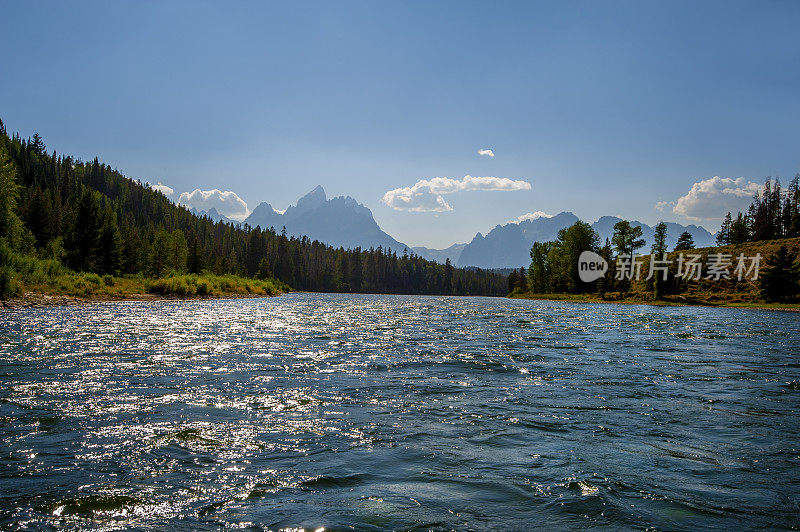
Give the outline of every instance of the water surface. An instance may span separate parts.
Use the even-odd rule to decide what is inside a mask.
[[[800,316],[793,313],[745,310],[576,304],[481,298],[292,294],[280,298],[183,302],[118,303],[0,312],[0,526],[11,528],[64,528],[216,530],[221,526],[255,529],[440,529],[621,528],[687,530],[800,526]]]

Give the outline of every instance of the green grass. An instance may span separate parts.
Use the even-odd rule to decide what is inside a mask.
[[[245,278],[232,275],[194,274],[183,274],[145,281],[145,288],[147,292],[163,295],[190,296],[256,295],[275,295],[287,291],[288,287],[276,280],[261,280]]]
[[[6,299],[20,297],[29,292],[53,296],[65,296],[86,299],[124,299],[148,294],[189,298],[194,297],[269,296],[289,291],[290,287],[275,279],[260,280],[231,275],[216,275],[211,273],[193,274],[176,273],[160,278],[148,278],[141,275],[114,276],[85,272],[74,272],[57,261],[12,253],[6,256],[7,264],[1,268],[0,277],[4,277],[5,288],[0,298]]]
[[[580,303],[606,303],[629,304],[643,304],[657,306],[705,306],[785,310],[800,310],[800,303],[775,303],[756,300],[752,301],[729,301],[721,300],[715,296],[711,298],[676,296],[668,296],[658,300],[651,297],[638,297],[630,294],[626,296],[616,293],[607,293],[604,298],[595,293],[583,294],[563,294],[559,293],[545,294],[522,293],[516,292],[507,297],[514,299],[520,299],[573,302]]]

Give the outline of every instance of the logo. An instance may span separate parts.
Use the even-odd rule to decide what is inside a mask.
[[[602,277],[608,270],[609,266],[607,262],[603,257],[596,253],[591,251],[584,251],[579,255],[578,266],[578,271],[581,281],[588,283],[596,280]]]

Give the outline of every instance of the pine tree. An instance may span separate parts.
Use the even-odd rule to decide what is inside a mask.
[[[786,202],[784,210],[784,216],[786,228],[786,237],[796,237],[800,236],[800,174],[796,174],[791,182],[786,194]]]
[[[72,231],[70,235],[69,248],[69,259],[72,267],[79,270],[88,271],[94,271],[98,266],[100,251],[100,233],[103,221],[97,194],[88,188],[84,188],[79,201]]]
[[[730,244],[741,244],[750,240],[750,224],[746,215],[744,215],[740,212],[737,216],[736,220],[732,221],[729,237]]]
[[[446,294],[453,294],[453,267],[450,258],[448,257],[445,264],[444,281],[444,289]]]
[[[692,235],[688,231],[684,231],[680,236],[673,251],[683,251],[693,249],[695,248],[695,244]]]
[[[721,226],[721,227],[716,236],[716,242],[718,246],[722,246],[727,245],[731,243],[731,235],[732,219],[731,214],[732,213],[728,212],[725,217]]]
[[[520,266],[517,277],[517,287],[520,292],[528,292],[528,280],[525,268]]]
[[[760,287],[763,297],[769,301],[789,301],[794,299],[800,292],[800,263],[790,256],[786,247],[782,245],[776,254],[767,261],[767,268],[760,278]]]
[[[187,259],[187,268],[190,274],[191,273],[197,274],[203,271],[204,267],[204,259],[203,254],[200,248],[199,239],[195,236],[193,236],[189,245]],[[265,257],[262,261],[267,260]]]
[[[170,236],[170,263],[172,269],[176,272],[181,273],[185,271],[187,262],[188,248],[184,234],[181,229],[175,229]]]
[[[518,287],[518,271],[514,270],[509,273],[508,279],[508,292],[511,293]]]
[[[119,275],[122,263],[122,247],[121,238],[116,219],[116,215],[110,206],[106,206],[99,238],[99,260],[96,267],[99,273],[114,275]]]
[[[664,222],[660,222],[655,226],[654,239],[650,252],[660,258],[663,254],[667,252],[667,246],[666,242],[667,236],[667,226]]]
[[[5,240],[10,247],[14,248],[18,245],[22,222],[16,213],[17,204],[19,200],[21,187],[17,184],[16,179],[17,174],[15,165],[11,160],[5,147],[0,144],[0,240]]]
[[[666,237],[667,239],[667,226],[664,222],[660,222],[655,226],[654,241],[651,248],[651,260],[663,260],[667,250]],[[651,280],[652,280],[653,291],[655,299],[659,299],[663,292],[663,285],[665,281],[661,275],[654,275]]]
[[[46,148],[42,138],[36,131],[33,136],[32,140],[29,144],[29,148],[35,153],[40,156],[44,154]]]
[[[268,259],[262,258],[259,264],[258,269],[255,276],[257,279],[266,280],[272,278],[272,273]]]
[[[138,231],[134,228],[128,228],[124,233],[122,240],[122,259],[121,268],[124,273],[131,274],[137,273],[143,269],[142,260],[143,251],[142,244]]]
[[[160,277],[167,273],[171,264],[171,235],[162,229],[155,233],[152,248],[152,274],[156,277]]]

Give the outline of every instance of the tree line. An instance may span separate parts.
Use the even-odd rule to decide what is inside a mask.
[[[460,268],[425,260],[407,250],[335,248],[303,236],[298,238],[272,228],[238,226],[194,215],[145,183],[127,178],[119,171],[95,159],[89,162],[47,151],[44,141],[38,134],[24,140],[17,134],[9,135],[0,119],[0,270],[8,267],[8,253],[16,253],[58,261],[74,270],[115,276],[136,275],[159,277],[175,273],[198,273],[233,274],[255,278],[275,278],[298,290],[337,292],[479,295],[505,295],[505,276],[484,270]]]
[[[786,189],[782,190],[779,179],[767,178],[762,189],[755,193],[753,200],[746,213],[739,212],[734,218],[729,211],[725,217],[716,238],[718,245],[738,244],[755,241],[800,237],[800,174],[796,174]]]
[[[615,223],[613,237],[601,243],[598,235],[589,224],[579,221],[570,227],[560,230],[554,242],[535,242],[530,251],[531,262],[527,270],[523,267],[509,275],[507,289],[509,293],[551,294],[555,293],[572,294],[596,293],[604,297],[608,292],[626,293],[631,289],[633,282],[632,276],[620,276],[615,269],[619,257],[633,257],[645,244],[642,229],[625,220]],[[788,252],[786,246],[781,246],[776,253],[767,260],[763,273],[757,281],[763,299],[775,301],[792,301],[800,292],[800,262]],[[664,296],[683,293],[688,287],[689,281],[678,276],[674,265],[664,266],[667,275],[655,275],[643,281],[653,298],[658,299]],[[582,282],[579,273],[579,257],[583,251],[594,251],[606,261],[608,268],[600,278],[592,282]],[[666,224],[662,222],[656,225],[650,255],[661,261],[668,253]],[[695,249],[691,233],[683,232],[672,252],[679,252]]]
[[[580,221],[569,227],[559,230],[556,241],[548,242],[535,242],[530,250],[531,262],[527,272],[524,267],[510,274],[508,280],[508,291],[530,291],[537,293],[584,293],[597,291],[604,292],[625,289],[627,282],[618,282],[614,277],[613,265],[615,257],[619,255],[634,256],[645,244],[642,228],[623,219],[615,224],[613,236],[602,244],[596,231],[587,223]],[[580,280],[578,271],[579,256],[584,251],[593,251],[602,257],[610,266],[605,276],[594,283],[585,283]],[[668,251],[666,243],[667,235],[667,225],[661,221],[655,228],[652,253],[661,256]],[[694,248],[693,236],[688,232],[682,232],[673,251],[689,250]]]

